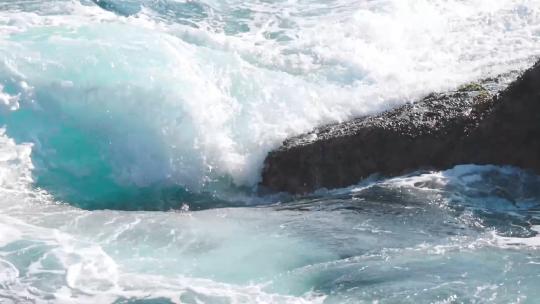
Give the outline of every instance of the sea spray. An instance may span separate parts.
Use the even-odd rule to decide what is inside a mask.
[[[257,197],[249,191],[257,182],[264,155],[286,138],[322,124],[384,110],[431,92],[455,87],[467,81],[529,66],[538,54],[540,17],[538,0],[397,1],[151,1],[121,0],[77,1],[0,0],[0,303],[244,303],[475,302],[506,303],[538,300],[539,177],[511,168],[461,166],[448,171],[417,173],[389,180],[370,180],[352,188],[318,192],[306,197]],[[185,204],[191,207],[183,212],[168,210]]]
[[[219,196],[223,189],[256,185],[265,154],[284,139],[322,124],[380,111],[430,92],[448,89],[469,80],[527,66],[533,60],[540,43],[538,2],[532,1],[417,1],[397,1],[252,2],[98,1],[65,1],[1,2],[0,22],[2,66],[0,77],[13,111],[4,111],[0,118],[9,135],[19,142],[33,142],[36,183],[67,200],[85,202],[107,201],[111,203],[147,196],[146,200],[157,201],[171,191],[206,193]]]

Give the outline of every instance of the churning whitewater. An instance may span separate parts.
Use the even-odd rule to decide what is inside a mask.
[[[255,192],[265,156],[285,139],[320,125],[383,111],[433,92],[452,89],[467,82],[526,68],[540,56],[540,0],[246,0],[0,0],[0,303],[512,303],[536,303],[540,295],[540,177],[514,168],[465,165],[441,172],[420,172],[392,179],[373,179],[343,190],[321,191],[307,197],[259,196]]]

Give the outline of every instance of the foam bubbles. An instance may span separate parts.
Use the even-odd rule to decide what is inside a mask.
[[[23,4],[0,13],[0,29],[3,33],[0,54],[5,58],[1,74],[4,89],[2,103],[27,114],[3,114],[8,132],[19,141],[39,143],[35,148],[39,167],[38,178],[56,166],[70,179],[86,185],[98,179],[119,187],[142,187],[156,185],[181,185],[195,191],[202,191],[230,176],[234,184],[251,186],[257,183],[264,156],[284,139],[322,124],[380,111],[433,91],[444,90],[476,78],[495,75],[506,70],[523,68],[532,62],[540,45],[538,1],[505,0],[494,3],[482,0],[456,1],[341,1],[323,2],[203,2],[193,5],[140,1],[138,13],[116,16],[114,6],[103,6],[107,11],[89,2],[59,1],[36,4],[26,11]],[[103,168],[91,161],[86,165],[56,158],[50,151],[66,151],[62,144],[72,145],[78,140],[96,147],[88,152],[98,156]],[[117,2],[117,9],[137,2]],[[29,93],[19,84],[20,80],[33,90]],[[28,123],[19,116],[37,117]],[[39,133],[40,128],[49,128],[49,132]],[[57,130],[57,141],[50,137]]]
[[[132,202],[164,194],[154,189],[214,191],[221,195],[238,185],[256,185],[265,154],[286,138],[322,124],[380,111],[433,91],[449,89],[469,80],[527,67],[538,54],[540,19],[537,0],[488,0],[266,1],[114,1],[141,7],[132,11],[71,0],[67,1],[0,1],[0,202],[0,298],[15,302],[112,303],[126,299],[165,299],[178,302],[289,303],[355,302],[382,299],[401,301],[405,293],[419,302],[461,298],[472,301],[495,296],[501,302],[537,295],[537,228],[537,178],[509,168],[468,167],[370,184],[332,196],[265,208],[172,212],[85,211],[58,202],[49,195],[92,202],[84,207],[113,208],[112,202]],[[175,202],[197,208],[193,200],[179,201]],[[508,289],[480,289],[507,284]],[[523,286],[513,284],[525,276]],[[507,278],[497,276],[506,270]]]
[[[19,94],[14,96],[8,94],[2,91],[4,89],[2,85],[0,85],[0,105],[5,108],[12,111],[17,110],[19,107],[19,102],[20,96]]]
[[[536,235],[528,238],[508,237],[501,236],[496,234],[493,236],[495,240],[494,243],[501,247],[506,248],[519,248],[528,247],[534,249],[540,249],[540,226],[532,226],[531,228],[536,234]]]
[[[538,228],[529,221],[538,221],[536,191],[539,177],[511,168],[461,166],[451,170],[370,183],[361,188],[325,193],[323,197],[305,198],[299,201],[272,207],[217,209],[194,212],[152,212],[88,211],[57,203],[50,197],[31,187],[32,180],[26,176],[31,167],[28,144],[16,144],[3,134],[1,154],[4,160],[0,167],[12,183],[11,187],[0,186],[0,299],[7,302],[110,303],[126,300],[156,300],[179,303],[337,303],[379,300],[397,301],[406,295],[416,302],[433,302],[463,286],[453,298],[481,300],[487,296],[502,304],[513,298],[534,299],[538,294]],[[504,231],[505,227],[529,227],[534,234],[527,235],[522,231]],[[463,207],[481,212],[463,212]],[[515,183],[527,186],[519,190]],[[487,285],[500,287],[483,289]]]
[[[31,144],[22,144],[18,145],[10,138],[5,135],[5,129],[0,128],[0,187],[4,189],[11,189],[16,190],[26,186],[32,181],[31,172],[33,168],[30,156],[31,156]]]

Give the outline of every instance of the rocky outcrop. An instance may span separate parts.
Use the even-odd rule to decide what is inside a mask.
[[[493,106],[489,113],[479,124],[457,143],[456,147],[451,151],[457,162],[464,163],[510,165],[526,169],[531,169],[540,174],[540,61],[535,66],[524,73],[493,99]]]
[[[285,141],[280,148],[270,153],[265,162],[261,183],[264,188],[274,191],[284,191],[292,193],[305,193],[321,188],[334,188],[348,186],[376,173],[387,176],[396,175],[419,169],[446,169],[462,163],[509,165],[533,169],[540,172],[540,61],[497,95],[496,89],[502,87],[498,79],[490,79],[464,86],[453,92],[429,95],[422,100],[378,115],[356,119],[348,122],[320,127],[311,132]]]

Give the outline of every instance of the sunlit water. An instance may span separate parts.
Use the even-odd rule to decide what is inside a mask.
[[[0,303],[496,303],[538,303],[540,293],[540,177],[514,168],[465,165],[441,172],[420,172],[392,179],[372,179],[346,189],[323,191],[299,199],[283,195],[257,196],[256,189],[264,156],[284,139],[323,124],[377,112],[415,99],[433,91],[444,91],[469,81],[527,67],[537,58],[540,47],[540,0],[437,0],[235,1],[111,0],[89,1],[1,0],[0,5],[0,291]]]

